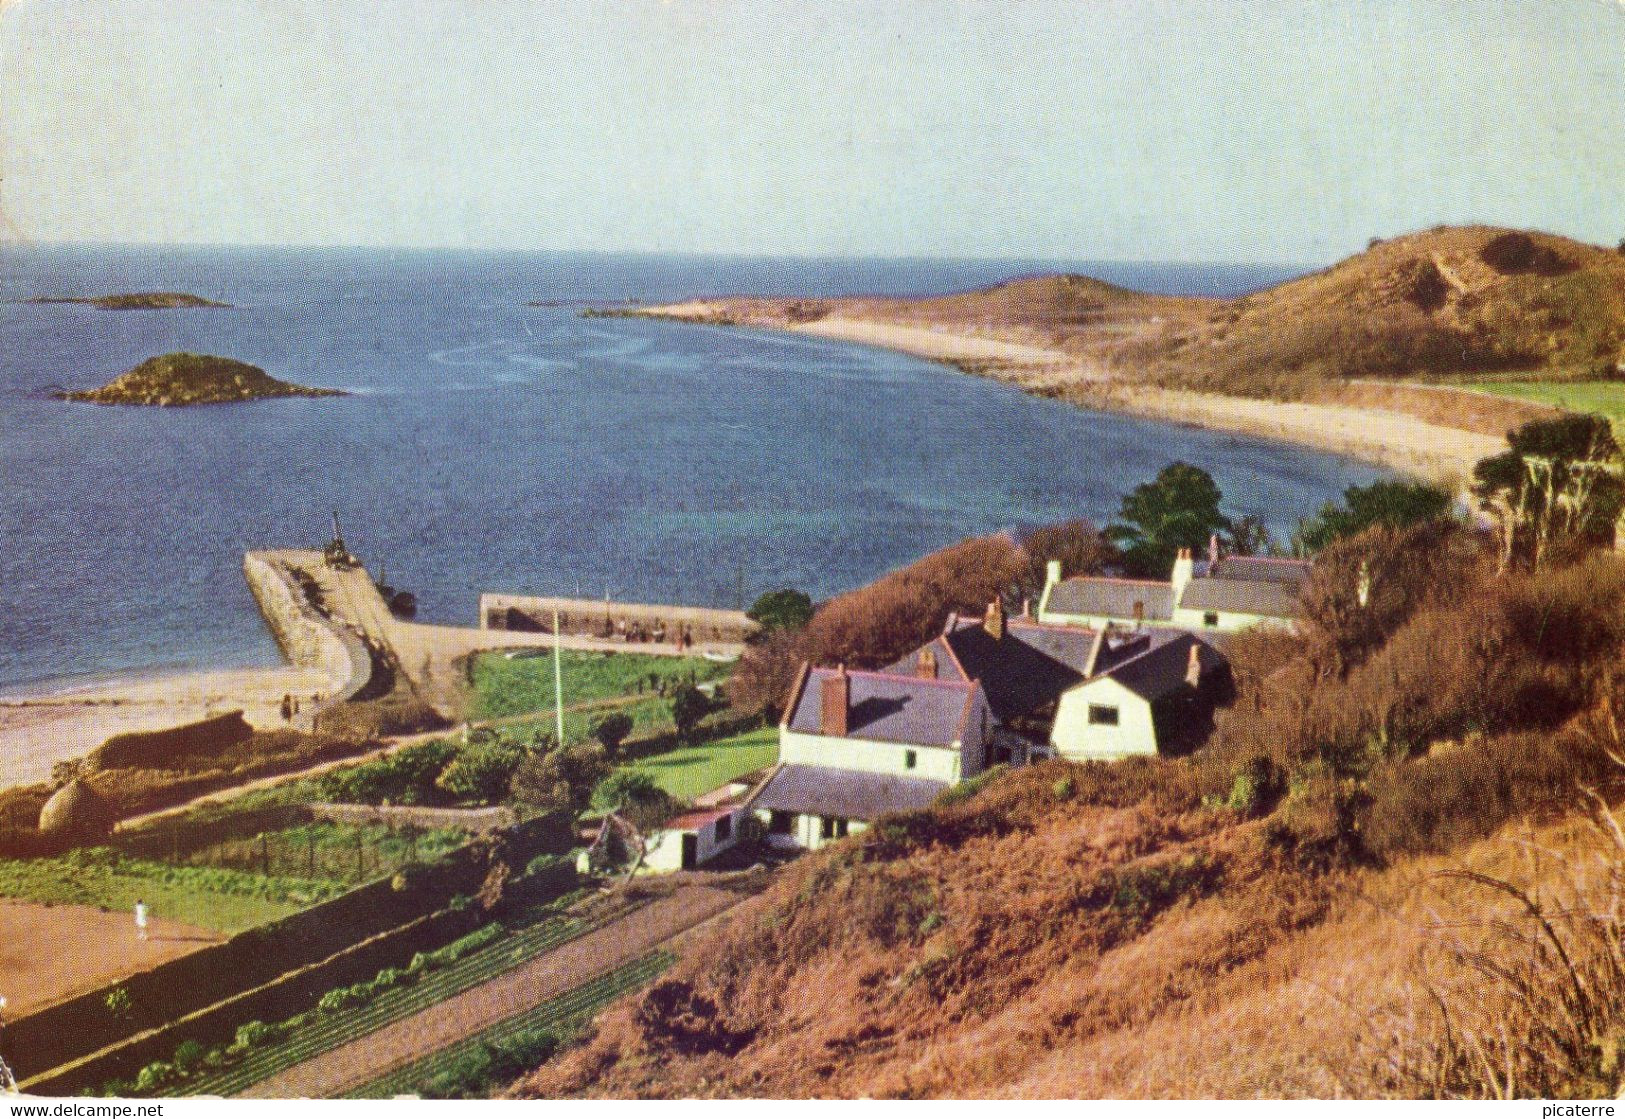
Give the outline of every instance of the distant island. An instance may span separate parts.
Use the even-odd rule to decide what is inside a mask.
[[[257,366],[225,357],[179,352],[150,358],[98,389],[57,392],[55,398],[101,404],[177,406],[239,402],[282,397],[324,397],[349,395],[340,390],[304,386],[281,381]]]
[[[25,301],[34,304],[84,304],[107,310],[205,308],[230,308],[231,304],[216,301],[192,294],[179,292],[137,292],[91,297],[53,296],[38,296]]]

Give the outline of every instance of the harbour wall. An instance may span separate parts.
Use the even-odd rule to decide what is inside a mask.
[[[277,643],[292,665],[324,671],[333,682],[332,690],[308,717],[313,721],[316,713],[351,699],[367,685],[372,673],[372,658],[366,646],[355,633],[319,613],[275,552],[249,552],[243,557],[244,576]]]

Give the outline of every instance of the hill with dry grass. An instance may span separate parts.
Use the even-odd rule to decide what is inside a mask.
[[[1279,398],[1314,398],[1361,378],[1446,381],[1510,372],[1545,378],[1581,378],[1613,373],[1625,355],[1625,254],[1552,235],[1483,227],[1442,227],[1380,242],[1331,268],[1236,299],[1161,296],[1130,291],[1088,277],[1068,275],[1022,278],[974,292],[926,298],[722,299],[689,306],[683,317],[721,323],[796,327],[836,319],[930,328],[1054,349],[1077,359],[1079,379],[1151,383],[1162,387]],[[1051,377],[1049,387],[1065,395],[1065,381]]]

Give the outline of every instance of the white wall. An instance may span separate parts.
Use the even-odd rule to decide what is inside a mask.
[[[858,772],[879,773],[957,783],[961,778],[962,757],[959,747],[918,746],[853,738],[838,738],[807,734],[780,728],[779,763],[817,766]],[[906,766],[906,753],[911,750],[916,754],[916,766],[911,769]]]
[[[1233,633],[1256,626],[1289,628],[1294,624],[1293,620],[1268,616],[1222,611],[1218,611],[1218,625],[1208,626],[1204,619],[1206,611],[1179,607],[1175,611],[1171,626],[1196,632],[1216,632]]]
[[[676,829],[662,829],[649,835],[643,866],[650,871],[669,872],[682,869],[682,852],[684,831]],[[732,829],[727,839],[719,840],[716,834],[717,820],[691,830],[697,837],[696,865],[702,864],[737,844],[741,825],[748,813],[744,806],[733,810],[728,816],[732,821]]]
[[[1150,703],[1110,678],[1100,678],[1077,686],[1061,695],[1050,741],[1062,757],[1072,760],[1107,759],[1158,753]],[[1088,709],[1090,705],[1113,706],[1118,709],[1119,721],[1116,726],[1088,723]]]
[[[822,838],[822,817],[811,814],[798,814],[792,818],[792,825],[789,835],[769,836],[768,842],[772,843],[776,839],[782,842],[787,840],[796,847],[813,851],[837,840]],[[869,823],[865,821],[848,820],[848,835],[856,835],[868,829]],[[757,811],[756,815],[764,830],[770,826],[771,813],[766,809]]]

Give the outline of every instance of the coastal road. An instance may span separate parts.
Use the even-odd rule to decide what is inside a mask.
[[[598,975],[630,961],[729,910],[746,896],[704,884],[683,884],[672,893],[486,983],[305,1062],[251,1087],[236,1098],[331,1098],[365,1084],[413,1060],[431,1054],[584,984]]]

